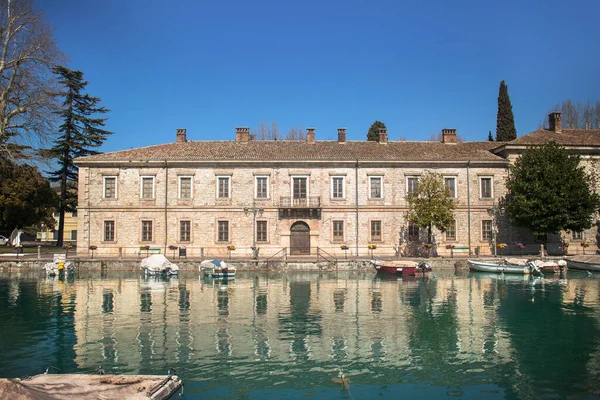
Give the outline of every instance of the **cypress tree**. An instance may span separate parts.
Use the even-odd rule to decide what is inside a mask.
[[[383,122],[376,120],[370,127],[368,131],[367,137],[367,141],[379,141],[379,129],[382,128],[386,128],[386,126]]]
[[[514,117],[511,102],[508,94],[508,90],[504,80],[502,80],[499,87],[497,120],[496,137],[496,141],[510,141],[516,139],[516,131],[514,123]]]
[[[488,136],[488,141],[494,141],[494,139],[492,135],[491,131],[489,131]]]
[[[110,111],[99,105],[101,98],[90,96],[84,92],[88,82],[83,79],[83,72],[77,70],[73,71],[65,67],[59,66],[52,71],[58,76],[58,81],[66,90],[56,93],[55,96],[63,99],[62,109],[56,112],[63,121],[59,128],[60,134],[54,142],[54,146],[49,151],[50,156],[58,160],[58,169],[49,172],[50,180],[59,184],[59,218],[57,248],[63,245],[64,219],[65,212],[75,212],[77,204],[77,170],[73,162],[75,158],[99,153],[93,149],[100,146],[112,132],[101,129],[105,124],[106,118],[95,117],[99,114],[103,114]]]

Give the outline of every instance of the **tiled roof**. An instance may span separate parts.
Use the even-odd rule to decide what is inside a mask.
[[[247,142],[227,141],[201,141],[177,142],[77,158],[76,163],[103,161],[138,161],[155,160],[184,161],[188,160],[209,161],[224,161],[265,160],[272,161],[315,160],[348,161],[352,160],[375,161],[379,160],[410,161],[502,161],[505,160],[489,151],[497,146],[497,142],[460,142],[456,144],[446,144],[439,142],[389,142],[385,144],[370,141],[349,141],[342,143],[335,141],[317,141],[310,143],[303,141],[268,141],[259,140]]]
[[[584,129],[562,129],[561,132],[557,132],[545,129],[540,129],[520,137],[507,143],[513,145],[540,145],[550,141],[554,141],[558,144],[564,146],[600,146],[600,130]]]

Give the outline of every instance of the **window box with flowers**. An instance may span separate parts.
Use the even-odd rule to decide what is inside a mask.
[[[67,258],[69,250],[72,249],[72,245],[69,243],[67,243],[63,245],[63,247],[65,250],[65,255]]]
[[[373,258],[373,252],[376,248],[377,250],[377,245],[375,244],[370,243],[369,245],[368,243],[368,249],[369,249],[371,254],[371,258]]]
[[[178,246],[174,245],[169,245],[168,248],[169,250],[173,251],[173,257],[174,259],[176,255],[176,251],[178,248]]]
[[[456,247],[455,244],[447,244],[446,247],[446,249],[449,249],[450,251],[451,258],[453,258],[454,254],[454,248]]]

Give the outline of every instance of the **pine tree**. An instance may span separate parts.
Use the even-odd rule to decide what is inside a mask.
[[[100,98],[90,96],[84,92],[88,82],[83,79],[83,72],[77,70],[73,71],[65,67],[59,66],[52,71],[58,76],[59,83],[65,87],[65,91],[56,93],[56,97],[64,99],[61,110],[57,112],[63,122],[59,128],[59,135],[49,152],[52,157],[58,160],[59,169],[50,172],[50,181],[59,183],[59,217],[57,246],[62,247],[64,227],[64,212],[75,212],[77,204],[77,170],[73,162],[75,158],[99,153],[93,149],[100,146],[112,132],[100,128],[105,126],[106,118],[99,118],[95,115],[110,112],[106,108],[99,106]]]
[[[508,93],[508,89],[504,80],[500,82],[498,101],[497,126],[496,131],[496,141],[510,141],[516,139],[516,131],[514,123],[514,117],[511,102]]]
[[[489,131],[488,136],[488,141],[494,141],[494,139],[492,135],[491,131]]]
[[[379,129],[382,128],[386,128],[386,126],[383,122],[376,120],[370,127],[368,131],[367,137],[367,141],[379,141]]]

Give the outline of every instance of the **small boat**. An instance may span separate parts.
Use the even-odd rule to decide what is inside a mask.
[[[146,275],[153,276],[160,275],[169,276],[173,275],[177,275],[179,271],[179,267],[175,264],[171,263],[163,254],[155,254],[143,259],[142,259],[140,264],[140,268],[144,270]]]
[[[600,255],[578,255],[574,257],[566,260],[567,266],[569,269],[584,270],[594,272],[600,272]]]
[[[72,261],[67,261],[65,254],[54,254],[54,258],[52,262],[47,263],[43,266],[47,277],[48,276],[63,276],[67,274],[72,274],[74,270],[74,265]]]
[[[236,273],[236,268],[232,265],[220,260],[205,260],[200,263],[199,270],[202,273],[206,276],[209,276],[215,278],[234,278]]]
[[[483,272],[508,273],[521,274],[541,274],[541,269],[532,261],[527,261],[524,265],[504,263],[496,263],[486,262],[480,261],[468,260],[470,271]]]
[[[394,274],[405,275],[415,275],[418,273],[425,273],[431,271],[431,266],[423,261],[418,263],[414,261],[391,261],[375,260],[371,260],[374,267],[378,273]]]

